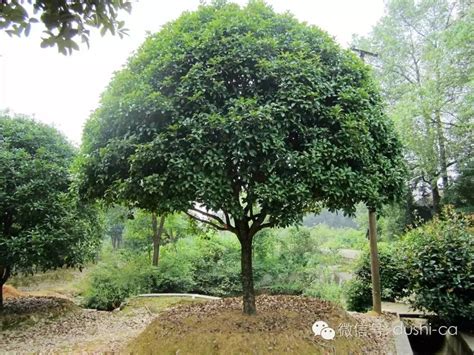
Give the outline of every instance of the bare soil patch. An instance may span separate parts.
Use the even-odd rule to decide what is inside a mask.
[[[51,297],[18,297],[5,300],[5,310],[0,315],[0,353],[11,352],[16,354],[31,353],[92,353],[117,352],[121,350],[125,344],[142,332],[158,313],[172,305],[183,302],[180,298],[153,300],[131,300],[127,306],[121,311],[110,312],[82,309],[67,299]]]

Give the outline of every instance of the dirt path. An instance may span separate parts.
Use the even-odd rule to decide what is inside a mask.
[[[33,314],[30,324],[24,324],[19,327],[15,327],[0,332],[0,352],[28,353],[73,352],[87,352],[94,353],[116,351],[120,350],[125,344],[140,333],[156,316],[145,308],[139,308],[128,311],[108,312],[99,311],[76,308],[58,317],[35,319]]]

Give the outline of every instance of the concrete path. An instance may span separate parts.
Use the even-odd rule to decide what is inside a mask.
[[[339,249],[338,252],[341,256],[347,259],[354,260],[358,259],[362,252],[363,251],[351,249]]]
[[[402,316],[407,317],[411,316],[418,317],[425,315],[430,315],[434,313],[426,312],[426,313],[418,310],[414,310],[409,304],[398,303],[392,302],[382,302],[382,310],[386,312],[396,313],[397,314]]]

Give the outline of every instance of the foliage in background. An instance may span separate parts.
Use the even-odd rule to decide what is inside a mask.
[[[474,322],[474,238],[469,219],[455,213],[449,208],[445,208],[440,218],[436,218],[432,221],[407,233],[403,241],[403,248],[400,254],[405,256],[404,260],[409,277],[409,288],[414,296],[412,304],[419,309],[435,312],[442,320],[451,324],[470,324],[471,328]]]
[[[443,199],[446,204],[450,204],[456,207],[457,209],[466,213],[474,213],[474,159],[472,158],[467,162],[462,164],[459,169],[459,174],[443,197]]]
[[[308,214],[304,217],[302,222],[303,226],[308,227],[312,227],[319,224],[323,224],[330,227],[335,228],[357,228],[358,226],[356,222],[353,218],[344,215],[342,211],[331,212],[326,209],[324,209],[317,214]]]
[[[25,117],[11,117],[4,115],[0,117],[0,285],[4,283],[10,274],[21,272],[37,272],[64,266],[81,266],[94,255],[101,237],[101,224],[96,209],[79,201],[72,182],[71,166],[75,152],[73,148],[59,132],[53,128]]]
[[[122,0],[105,1],[81,0],[61,0],[57,1],[39,0],[29,1],[26,5],[24,1],[11,0],[7,1],[0,1],[0,30],[4,31],[10,36],[28,36],[32,27],[37,23],[41,22],[46,28],[43,32],[41,47],[57,46],[59,52],[66,55],[74,50],[78,50],[77,37],[89,47],[90,28],[100,29],[100,34],[104,35],[108,32],[114,35],[118,34],[121,38],[127,31],[124,27],[124,22],[118,19],[118,15],[122,10],[131,11],[131,2]]]
[[[110,237],[112,244],[113,248],[117,249],[121,247],[123,242],[123,232],[127,219],[129,216],[129,210],[125,207],[118,205],[108,207],[104,213],[105,231],[105,235]]]
[[[192,292],[217,296],[234,296],[241,293],[240,268],[240,244],[229,234],[217,234],[211,231],[196,234],[192,232],[163,246],[161,252],[161,259],[158,268],[149,267],[151,256],[139,249],[130,249],[126,247],[119,251],[106,251],[101,262],[88,279],[84,293],[86,306],[102,309],[110,309],[117,306],[127,298],[140,292]],[[276,294],[302,294],[342,303],[341,289],[334,279],[334,267],[345,262],[333,251],[321,252],[318,248],[334,238],[340,242],[339,246],[333,241],[334,247],[349,247],[347,235],[355,232],[345,229],[334,230],[326,226],[320,225],[315,228],[296,228],[262,231],[256,237],[254,247],[254,262],[256,287],[258,291]]]
[[[129,249],[139,251],[145,251],[150,254],[152,247],[152,238],[153,234],[152,225],[152,214],[146,211],[137,209],[133,214],[133,218],[128,219],[124,226],[124,246]],[[197,226],[195,222],[188,217],[181,214],[178,213],[167,215],[164,226],[163,234],[161,238],[161,245],[172,243],[185,236],[190,234],[199,235],[205,232],[205,230]]]
[[[433,207],[434,213],[440,213],[441,197],[440,187],[447,190],[455,173],[472,154],[474,91],[474,74],[472,36],[474,32],[474,8],[471,1],[455,0],[444,0],[436,1],[392,0],[387,2],[387,13],[365,38],[355,38],[353,46],[375,53],[376,57],[367,55],[365,59],[373,65],[384,95],[389,105],[388,115],[395,121],[397,129],[406,147],[406,156],[410,169],[410,184],[416,197],[423,197],[416,203]],[[442,185],[438,187],[438,180],[442,180]]]

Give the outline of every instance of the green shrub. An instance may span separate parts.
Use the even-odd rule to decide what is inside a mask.
[[[186,293],[192,291],[194,287],[193,261],[198,257],[199,252],[196,248],[195,243],[192,238],[184,238],[178,240],[176,243],[163,246],[160,250],[160,256],[159,260],[157,282],[155,288],[151,291],[159,293],[165,293],[169,292],[174,293]]]
[[[410,274],[410,282],[409,287],[414,296],[413,304],[416,308],[433,312],[437,314],[441,320],[450,324],[473,324],[474,310],[474,239],[472,234],[469,230],[469,221],[449,209],[445,209],[442,219],[437,218],[407,233],[403,240],[403,250],[406,255],[405,261]]]
[[[345,301],[347,309],[353,311],[361,312],[365,312],[372,307],[372,291],[371,284],[366,281],[359,278],[355,278],[350,280],[344,284]]]
[[[149,292],[157,286],[157,272],[156,268],[151,266],[146,258],[140,256],[130,257],[118,254],[113,257],[108,256],[89,274],[87,285],[84,291],[84,306],[101,310],[112,310],[118,307],[128,296]]]
[[[383,243],[378,243],[378,253],[379,257],[382,299],[388,301],[394,301],[397,299],[407,296],[408,276],[404,260],[402,260],[398,243],[392,243],[390,244],[381,242]],[[371,270],[370,253],[367,249],[358,260],[355,272],[356,277],[366,282],[371,283]]]
[[[389,301],[394,301],[408,295],[408,276],[405,263],[401,258],[401,254],[398,250],[398,244],[379,243],[378,248],[380,267],[381,288],[382,294],[382,300]],[[369,309],[372,303],[371,287],[371,271],[370,252],[366,249],[358,261],[355,270],[355,280],[351,280],[345,291],[347,306],[349,310],[358,311],[363,311]]]
[[[235,239],[229,239],[224,237],[214,236],[207,237],[209,238],[197,240],[197,246],[200,254],[193,261],[193,265],[194,292],[218,296],[235,296],[241,292],[240,265],[240,249],[238,243]]]
[[[304,289],[303,295],[308,296],[314,297],[329,301],[336,303],[341,304],[342,292],[342,287],[338,284],[334,282],[321,280],[323,281],[313,281],[308,288]]]

